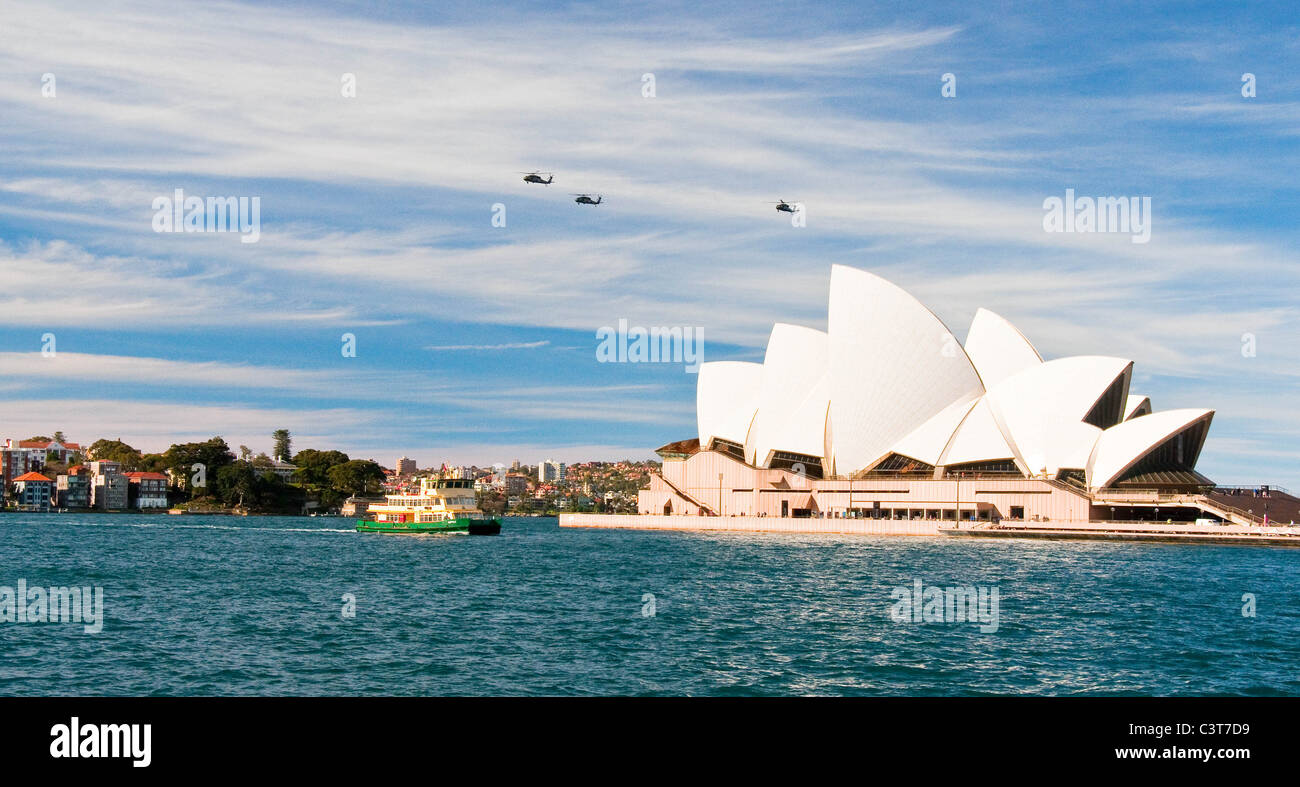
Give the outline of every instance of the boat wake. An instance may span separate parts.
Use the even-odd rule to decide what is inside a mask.
[[[212,530],[280,532],[327,533],[355,533],[355,528],[329,528],[255,527],[207,524],[191,524],[134,522],[124,523],[88,522],[76,525],[78,526],[127,527],[170,530]]]

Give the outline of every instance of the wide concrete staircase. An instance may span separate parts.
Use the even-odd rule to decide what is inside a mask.
[[[675,493],[701,509],[709,516],[719,516],[714,508],[704,503],[688,493],[660,474],[659,479]]]
[[[1257,496],[1250,491],[1240,490],[1216,489],[1203,496],[1209,504],[1232,514],[1244,524],[1261,524],[1266,514],[1270,523],[1285,524],[1292,522],[1300,522],[1300,498],[1279,490],[1271,489],[1267,497]]]
[[[1300,499],[1284,492],[1273,490],[1268,497],[1261,497],[1241,490],[1225,489],[1216,489],[1205,493],[1175,494],[1137,491],[1129,492],[1103,491],[1096,494],[1093,499],[1097,505],[1131,505],[1156,504],[1161,506],[1197,508],[1207,514],[1238,525],[1261,525],[1267,516],[1269,523],[1286,524],[1300,519]]]

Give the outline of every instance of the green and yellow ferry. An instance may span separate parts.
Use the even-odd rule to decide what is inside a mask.
[[[472,481],[467,479],[443,479],[435,477],[420,479],[419,493],[386,495],[387,503],[370,506],[364,518],[357,521],[357,531],[395,534],[460,533],[475,535],[492,535],[500,532],[501,524],[499,520],[485,514],[478,509]]]

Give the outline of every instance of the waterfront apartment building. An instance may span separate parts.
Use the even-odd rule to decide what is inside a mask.
[[[156,472],[128,472],[123,474],[128,482],[128,504],[131,508],[142,509],[157,509],[169,507],[167,492],[168,477],[164,474]]]
[[[95,475],[103,475],[113,473],[120,473],[122,467],[120,462],[109,460],[96,460],[89,463],[90,471]]]
[[[14,502],[19,508],[48,510],[52,504],[54,482],[47,477],[35,472],[28,472],[15,479],[14,484]]]
[[[418,470],[416,460],[403,456],[397,459],[395,467],[395,472],[398,477],[405,477],[414,475]]]
[[[91,493],[90,489],[91,475],[90,470],[84,466],[78,465],[68,469],[66,473],[58,475],[56,479],[55,498],[56,507],[69,509],[86,508],[91,507]]]
[[[91,481],[91,507],[101,510],[126,510],[129,506],[129,482],[126,476],[120,472],[120,464],[113,462],[94,462],[91,469],[95,471]]]
[[[30,460],[30,453],[23,449],[13,447],[10,441],[6,441],[6,446],[0,450],[0,479],[6,489],[10,488],[18,477],[33,470]]]
[[[566,463],[548,459],[538,465],[538,479],[540,483],[546,483],[561,482],[565,480],[566,476]]]

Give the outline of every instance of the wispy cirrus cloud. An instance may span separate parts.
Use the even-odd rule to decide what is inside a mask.
[[[870,267],[915,292],[961,335],[976,306],[989,306],[1018,323],[1048,356],[1097,351],[1134,357],[1158,402],[1176,400],[1189,375],[1212,377],[1219,389],[1276,388],[1289,407],[1297,315],[1293,228],[1296,92],[1275,75],[1298,58],[1282,27],[1260,18],[1228,32],[1212,24],[1172,25],[1162,13],[1127,10],[1125,29],[1108,29],[1104,13],[1062,27],[1052,16],[1013,8],[993,27],[972,11],[875,13],[870,9],[803,6],[753,10],[742,27],[683,5],[626,19],[623,7],[575,8],[569,22],[529,9],[483,16],[400,5],[389,15],[222,3],[176,12],[158,0],[135,0],[119,10],[88,3],[13,2],[0,41],[0,135],[7,153],[0,170],[0,333],[19,351],[50,325],[184,337],[185,350],[124,348],[81,362],[90,385],[126,385],[133,377],[248,398],[253,409],[290,394],[315,403],[346,396],[399,422],[430,402],[481,401],[471,423],[521,442],[539,435],[594,446],[605,442],[574,431],[570,419],[587,408],[609,424],[622,412],[647,446],[690,420],[690,387],[660,375],[645,393],[613,390],[653,374],[639,367],[597,368],[589,353],[558,353],[614,321],[704,327],[710,360],[755,354],[775,320],[823,325],[830,262]],[[1150,194],[1156,209],[1152,243],[1138,246],[1123,236],[1054,236],[1041,231],[1042,200],[1070,186],[1091,194]],[[197,194],[260,194],[264,205],[263,240],[244,246],[228,235],[157,235],[150,230],[151,198],[178,188]],[[510,397],[534,376],[555,392],[572,376],[591,391],[544,405]],[[807,203],[808,227],[796,230],[764,204],[779,197]],[[362,363],[330,363],[343,331],[361,338]],[[1236,92],[1241,71],[1260,73],[1260,99],[1249,104]],[[609,199],[596,210],[575,209],[567,191],[602,191]],[[556,170],[555,187],[524,186],[516,171]],[[1242,367],[1242,334],[1255,333],[1265,351]],[[939,97],[939,74],[957,72],[958,98]],[[249,345],[246,368],[230,360],[228,343]],[[41,95],[43,73],[58,77],[58,97]],[[343,74],[356,76],[356,98],[339,94]],[[642,96],[645,73],[654,74],[656,97]],[[491,225],[496,204],[507,209],[506,226]],[[1056,57],[1062,37],[1079,56]],[[205,367],[202,350],[226,360]]]
[[[544,347],[551,343],[548,339],[534,342],[521,342],[498,344],[461,345],[435,345],[427,346],[423,349],[433,351],[490,351],[524,349],[532,349]]]

